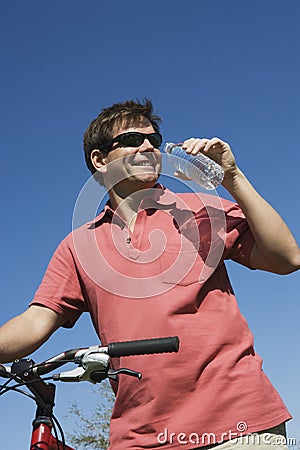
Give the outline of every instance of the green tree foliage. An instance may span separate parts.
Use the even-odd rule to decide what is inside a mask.
[[[98,388],[93,388],[96,397],[95,401],[96,407],[88,413],[80,408],[76,402],[72,404],[69,410],[69,415],[75,417],[75,427],[72,433],[67,437],[71,444],[75,446],[77,450],[84,449],[89,449],[106,450],[109,445],[109,428],[110,418],[114,400],[114,395],[112,390],[108,381],[103,381]]]

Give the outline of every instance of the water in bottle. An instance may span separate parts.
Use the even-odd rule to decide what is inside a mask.
[[[169,160],[177,170],[181,172],[196,183],[209,190],[215,189],[218,185],[222,183],[224,176],[224,171],[220,165],[211,159],[201,153],[194,155],[189,154],[184,150],[182,149],[181,145],[172,143],[166,143],[164,147],[165,152],[171,156]]]

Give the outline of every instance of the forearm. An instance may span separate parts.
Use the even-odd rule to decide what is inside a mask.
[[[59,326],[60,322],[59,317],[52,311],[42,308],[33,306],[22,314],[13,318],[0,328],[0,363],[10,362],[16,359],[19,359],[30,354],[40,347]]]
[[[254,268],[265,270],[276,273],[283,274],[289,273],[300,269],[300,249],[287,226],[279,215],[257,192],[237,166],[235,159],[229,144],[216,137],[211,139],[203,138],[192,138],[185,140],[182,147],[188,153],[195,155],[201,152],[214,160],[222,166],[225,174],[223,184],[239,205],[244,213],[254,237],[255,243],[250,256],[250,265]]]
[[[30,320],[21,320],[19,315],[8,322],[0,328],[0,362],[9,362],[23,357],[33,352],[39,346],[39,342],[33,341],[31,333],[33,325]]]
[[[244,213],[255,240],[255,245],[250,258],[250,263],[253,267],[277,273],[283,274],[292,272],[300,268],[300,250],[291,232],[281,217],[258,193],[240,170],[236,169],[233,177],[229,175],[223,184],[239,205]]]

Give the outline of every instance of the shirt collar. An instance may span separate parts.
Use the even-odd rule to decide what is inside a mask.
[[[139,207],[139,210],[153,210],[153,212],[156,210],[167,210],[172,209],[177,206],[174,200],[174,194],[158,182],[150,191],[150,195],[146,195],[142,200]],[[97,217],[89,223],[91,229],[92,228],[97,227],[103,223],[112,221],[112,217],[114,217],[114,223],[119,222],[120,220],[120,225],[124,224],[123,220],[116,215],[111,207],[109,199],[103,209]]]

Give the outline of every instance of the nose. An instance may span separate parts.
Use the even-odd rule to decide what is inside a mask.
[[[146,137],[144,140],[144,141],[138,149],[139,152],[145,152],[154,151],[155,149],[155,148]]]

